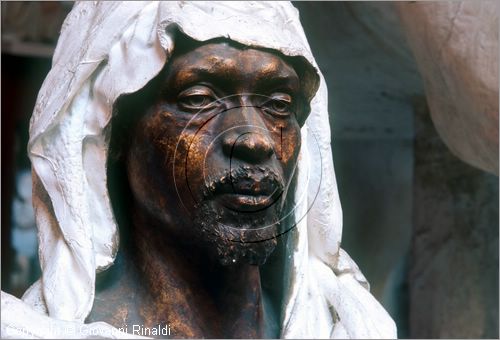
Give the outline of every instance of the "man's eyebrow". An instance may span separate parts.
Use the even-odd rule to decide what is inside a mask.
[[[234,78],[232,73],[222,69],[206,65],[208,66],[191,66],[178,71],[174,77],[174,86],[177,88],[190,83],[194,81],[198,81],[201,79],[205,79],[208,81],[226,81]]]
[[[277,73],[279,74],[272,75],[266,74],[268,75],[262,75],[258,76],[257,81],[262,87],[270,89],[280,87],[287,87],[294,91],[298,91],[300,86],[300,82],[299,78],[295,75],[291,74],[283,74]]]
[[[291,72],[289,67],[284,65],[282,61],[278,62],[270,62],[263,66],[256,75],[257,82],[264,82],[266,87],[286,86],[297,87],[297,90],[300,82],[296,72],[291,68]]]
[[[231,67],[212,65],[197,65],[181,69],[175,74],[172,80],[174,81],[173,85],[178,88],[203,79],[209,82],[224,82],[228,84],[233,83],[236,81],[239,69],[236,67]],[[294,90],[298,90],[300,86],[300,81],[297,75],[279,67],[268,67],[267,65],[255,74],[257,86],[268,88],[282,86],[290,87]]]

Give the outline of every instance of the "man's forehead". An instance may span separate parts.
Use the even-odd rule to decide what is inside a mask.
[[[270,52],[252,48],[246,48],[236,47],[226,42],[204,44],[175,57],[171,62],[170,71],[170,75],[176,77],[175,82],[184,82],[196,77],[213,75],[226,77],[228,78],[242,76],[246,78],[250,78],[256,81],[268,79],[279,79],[285,81],[298,81],[298,77],[293,67],[279,56]]]

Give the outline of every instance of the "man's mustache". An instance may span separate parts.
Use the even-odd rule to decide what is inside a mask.
[[[285,185],[284,181],[280,175],[269,167],[252,166],[240,166],[237,168],[227,169],[217,174],[213,174],[209,175],[205,183],[204,198],[210,198],[218,194],[231,193],[240,193],[264,195],[268,196],[283,192]]]

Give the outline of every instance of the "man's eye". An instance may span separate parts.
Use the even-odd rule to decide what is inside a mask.
[[[195,87],[184,91],[179,94],[177,100],[178,105],[184,109],[191,110],[195,110],[208,109],[213,107],[216,103],[216,99],[211,90],[207,88],[203,87]]]
[[[289,111],[289,103],[286,102],[281,100],[272,100],[272,101],[271,105],[273,110],[280,113],[284,113]]]
[[[215,100],[211,97],[204,95],[191,95],[180,99],[180,102],[185,106],[187,106],[197,108],[202,108],[208,105],[214,101]]]
[[[270,96],[269,102],[266,102],[265,107],[270,110],[274,113],[279,115],[286,116],[291,113],[292,99],[290,95],[283,93],[277,93]]]

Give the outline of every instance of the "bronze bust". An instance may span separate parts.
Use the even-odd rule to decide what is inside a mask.
[[[125,220],[132,216],[127,244],[123,246],[123,270],[113,277],[108,287],[97,293],[90,321],[104,320],[117,327],[129,324],[142,324],[150,327],[169,324],[177,337],[254,338],[263,336],[263,315],[259,268],[273,251],[279,238],[285,235],[280,226],[290,186],[294,187],[294,176],[300,144],[300,128],[307,117],[312,90],[304,87],[299,76],[304,71],[283,56],[220,39],[201,43],[182,37],[177,39],[179,45],[162,72],[143,89],[118,101],[113,129],[119,136],[112,140],[112,153],[119,155],[119,166],[125,169],[129,190],[123,197],[130,198]]]

